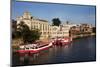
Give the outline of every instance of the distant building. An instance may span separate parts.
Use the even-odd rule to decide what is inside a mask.
[[[52,26],[52,38],[59,37],[69,37],[69,31],[72,26],[76,26],[75,25],[67,24],[63,24],[59,26]]]
[[[81,24],[80,29],[81,32],[87,33],[91,33],[92,31],[92,25],[86,24]]]
[[[41,35],[40,39],[45,39],[57,37],[68,37],[69,35],[69,30],[71,25],[66,24],[65,26],[65,24],[60,26],[54,26],[50,25],[48,21],[46,20],[41,19],[30,16],[32,15],[28,12],[25,12],[23,15],[23,16],[17,18],[17,24],[18,24],[22,21],[26,24],[28,25],[31,30],[35,29],[39,29],[41,33]]]
[[[74,26],[70,28],[70,36],[78,35],[83,34],[91,34],[92,32],[92,25],[90,24],[79,24],[81,25]]]

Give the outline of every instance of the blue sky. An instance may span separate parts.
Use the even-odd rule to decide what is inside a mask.
[[[87,6],[83,5],[85,6],[76,5],[62,4],[55,4],[51,3],[53,4],[47,3],[43,3],[29,2],[22,2],[16,1],[18,2],[13,1],[12,4],[12,19],[16,19],[17,16],[22,16],[25,11],[26,11],[30,12],[32,16],[42,19],[47,20],[51,23],[53,18],[58,18],[63,22],[70,21],[68,22],[74,23],[78,23],[76,24],[83,23],[89,23],[95,25],[95,19],[96,21],[95,16],[95,6]]]

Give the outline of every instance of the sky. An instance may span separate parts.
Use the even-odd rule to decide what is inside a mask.
[[[95,6],[83,5],[79,5],[65,4],[61,4],[47,3],[32,2],[27,2],[13,1],[11,6],[12,8],[12,17],[11,15],[12,19],[16,19],[16,17],[21,16],[22,16],[25,11],[26,11],[30,12],[32,16],[42,19],[49,21],[51,23],[52,23],[52,19],[55,18],[59,18],[62,23],[65,23],[66,21],[70,21],[69,22],[74,24],[87,23],[91,24],[95,26],[95,22],[96,20],[95,18],[96,14],[95,16],[96,11],[96,7]]]

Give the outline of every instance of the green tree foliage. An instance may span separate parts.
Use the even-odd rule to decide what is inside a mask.
[[[92,30],[93,33],[96,33],[96,27],[93,27]]]
[[[34,29],[36,30],[32,30],[27,33],[25,32],[23,36],[23,39],[24,43],[32,43],[39,39],[41,34],[40,33],[38,29]]]
[[[40,33],[38,29],[32,30],[30,30],[28,26],[22,21],[21,20],[20,24],[17,25],[17,28],[15,33],[14,31],[15,37],[16,38],[21,38],[22,39],[24,43],[31,43],[39,39],[41,34]]]
[[[69,21],[66,21],[66,24],[69,24]]]
[[[59,18],[55,18],[51,21],[53,22],[52,25],[57,26],[58,26],[62,23],[61,22]]]
[[[17,21],[16,20],[12,20],[11,27],[12,25],[12,30],[11,28],[12,32],[11,35],[12,33],[12,38],[18,38],[20,34],[19,33],[17,30]]]

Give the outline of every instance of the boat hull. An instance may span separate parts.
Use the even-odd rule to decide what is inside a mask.
[[[31,49],[23,50],[17,50],[16,52],[20,54],[22,56],[26,54],[35,54],[41,52],[39,51],[47,50],[51,47],[52,47],[53,44],[51,42],[49,45],[39,48],[35,49]]]

